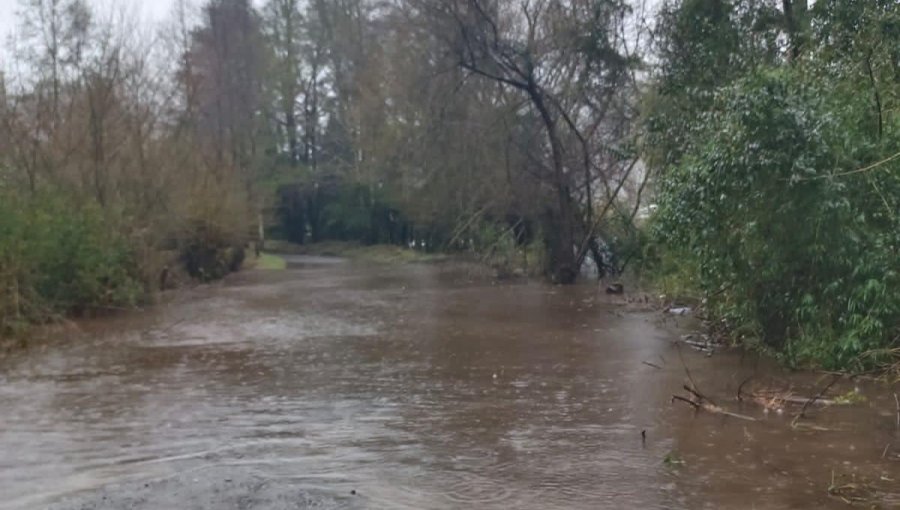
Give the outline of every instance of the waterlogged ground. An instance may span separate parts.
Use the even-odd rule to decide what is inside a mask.
[[[852,406],[811,407],[808,419],[791,428],[794,410],[764,413],[758,405],[735,403],[736,388],[748,375],[757,374],[754,384],[792,389],[795,395],[812,395],[829,380],[815,374],[789,375],[752,356],[720,352],[710,358],[686,348],[683,357],[699,387],[723,407],[757,418],[757,422],[692,411],[687,404],[670,402],[687,377],[673,341],[685,333],[658,313],[638,312],[608,301],[594,286],[563,288],[534,284],[496,284],[448,264],[393,266],[300,257],[290,259],[287,271],[249,271],[234,276],[224,284],[198,288],[154,310],[85,323],[42,348],[36,347],[0,359],[0,509],[360,508],[365,509],[581,509],[614,508],[718,509],[847,508],[840,498],[865,497],[885,508],[900,506],[900,434],[897,430],[893,389],[875,382],[840,382],[829,394],[859,390]]]

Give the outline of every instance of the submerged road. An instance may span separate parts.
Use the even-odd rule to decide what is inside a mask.
[[[285,271],[245,271],[217,284],[186,291],[154,309],[80,323],[78,331],[63,331],[45,346],[20,351],[0,360],[0,509],[294,509],[317,508],[406,509],[716,509],[845,508],[845,502],[827,492],[831,484],[854,483],[876,491],[882,506],[900,505],[900,433],[895,429],[892,389],[878,383],[838,383],[834,395],[857,389],[862,397],[849,406],[813,409],[804,427],[791,427],[791,411],[766,413],[756,404],[734,402],[738,384],[754,372],[760,384],[792,389],[798,395],[812,394],[821,382],[816,374],[788,374],[755,356],[724,352],[709,358],[688,349],[682,355],[698,385],[724,407],[758,419],[753,422],[699,412],[671,400],[686,378],[674,341],[683,333],[658,313],[632,311],[608,300],[592,285],[561,288],[534,283],[497,283],[452,264],[388,266],[329,259],[294,257]]]

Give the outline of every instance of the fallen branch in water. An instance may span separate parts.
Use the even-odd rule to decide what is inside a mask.
[[[683,385],[683,389],[697,398],[697,401],[703,403],[701,402],[706,401],[711,404],[715,405],[712,399],[699,392],[696,388],[692,388],[686,385]]]
[[[692,376],[690,371],[683,357],[680,347],[680,345],[676,343],[676,349],[678,353],[681,362],[685,371],[687,377],[692,387],[696,389],[698,387]]]
[[[686,384],[682,388],[695,398],[695,400],[677,395],[673,395],[672,401],[681,401],[686,403],[698,410],[702,410],[714,414],[728,416],[748,421],[758,421],[754,418],[749,416],[731,412],[724,409],[713,403],[711,399],[699,392],[696,388],[692,388]]]
[[[708,397],[700,392],[698,386],[694,380],[681,352],[680,346],[676,342],[676,349],[683,366],[690,385],[684,384],[682,388],[695,398],[695,400],[677,395],[673,395],[672,401],[681,401],[689,404],[697,410],[703,410],[712,414],[717,414],[736,418],[748,421],[757,421],[756,418],[727,411],[717,405]]]
[[[672,398],[672,402],[676,401],[681,401],[686,403],[690,405],[696,409],[694,410],[698,410],[702,409],[700,404],[689,399],[678,395],[673,395]]]
[[[794,418],[792,422],[792,427],[796,425],[796,423],[800,418],[804,417],[804,414],[808,407],[814,402],[823,396],[842,376],[839,374],[834,376],[831,382],[821,390],[818,394],[807,401],[803,406],[798,414]]]
[[[737,392],[737,399],[738,403],[743,401],[742,396],[742,388],[756,376],[752,375],[748,377],[739,385]]]
[[[821,432],[832,432],[840,429],[831,428],[813,424],[809,423],[805,423],[801,422],[802,423],[798,423],[794,429],[807,430]]]
[[[701,341],[691,339],[696,335],[690,334],[688,335],[684,335],[679,339],[674,342],[677,344],[684,344],[692,348],[709,356],[715,353],[715,344],[704,334],[705,340]]]
[[[678,395],[672,395],[672,401],[679,401],[684,402],[692,406],[695,410],[699,411],[702,410],[711,414],[716,414],[735,418],[747,421],[757,421],[757,419],[753,417],[731,412],[713,404],[709,403],[698,402]]]
[[[707,409],[707,411],[743,420],[748,421],[757,421],[757,419],[753,417],[745,415],[724,410],[715,406],[708,406],[714,409]]]
[[[799,396],[792,394],[791,390],[787,390],[765,389],[753,391],[745,394],[739,387],[739,393],[738,397],[739,401],[743,402],[745,396],[749,396],[750,401],[768,410],[781,411],[789,405],[811,405],[824,406],[839,405],[845,403],[832,399],[818,398]]]
[[[782,398],[786,403],[798,404],[805,404],[813,399],[803,397],[791,396],[789,395]],[[819,397],[810,403],[810,405],[821,405],[823,406],[838,405],[837,401],[833,399],[827,399]]]
[[[898,399],[898,397],[897,393],[894,393],[894,397],[896,408],[896,425],[899,430],[900,428],[900,399]]]
[[[641,362],[646,365],[654,368],[660,370],[662,369],[662,367],[653,363],[645,361]]]
[[[878,492],[872,484],[857,480],[855,475],[851,477],[852,482],[840,485],[836,484],[834,471],[832,471],[832,481],[826,492],[831,496],[838,498],[849,505],[853,505],[862,503],[869,504],[875,502]]]

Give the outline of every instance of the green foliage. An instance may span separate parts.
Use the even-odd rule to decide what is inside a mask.
[[[771,29],[779,25],[777,9],[763,0],[675,0],[664,3],[659,13],[656,32],[656,48],[661,58],[660,66],[661,76],[657,87],[645,100],[646,149],[644,156],[651,165],[676,164],[698,139],[698,131],[703,125],[697,118],[712,107],[717,88],[728,84],[757,67],[773,64],[777,58],[777,32]]]
[[[472,229],[469,248],[473,253],[478,254],[482,261],[491,266],[499,275],[508,276],[519,271],[523,272],[527,271],[527,255],[525,246],[520,246],[516,239],[515,227],[490,221],[482,221]]]
[[[827,90],[805,84],[801,73],[785,70],[758,72],[722,90],[713,109],[705,118],[704,144],[688,154],[679,166],[669,171],[661,189],[657,235],[664,243],[685,248],[690,259],[699,262],[698,278],[705,292],[718,294],[713,310],[736,327],[750,327],[768,344],[782,349],[788,362],[816,362],[835,367],[851,367],[864,352],[889,345],[900,331],[900,260],[896,255],[900,185],[900,166],[894,161],[876,171],[847,175],[835,175],[876,159],[900,144],[869,144],[852,108],[835,112],[834,107],[854,98],[833,98]]]
[[[95,205],[78,204],[64,195],[47,193],[25,199],[4,191],[0,200],[0,333],[14,332],[28,322],[45,320],[56,314],[113,307],[134,305],[144,292],[126,239],[119,234],[114,223]]]
[[[845,393],[837,396],[833,399],[836,404],[841,405],[850,405],[854,404],[865,403],[867,400],[866,396],[861,393],[856,389],[851,389]]]
[[[277,271],[286,269],[287,263],[284,258],[268,253],[262,253],[257,261],[256,266],[258,269],[265,270],[273,270]]]
[[[661,31],[665,45],[663,73],[656,91],[647,98],[648,161],[662,176],[657,188],[660,209],[652,224],[653,242],[643,255],[660,282],[706,297],[713,317],[723,320],[736,339],[760,341],[792,364],[818,364],[833,368],[859,369],[883,363],[900,341],[900,117],[896,114],[900,97],[900,74],[896,65],[900,50],[900,7],[894,1],[852,2],[825,0],[816,3],[800,55],[771,53],[772,41],[782,35],[783,15],[765,2],[685,0],[664,9]],[[693,25],[682,21],[695,18],[706,21]],[[729,10],[728,16],[715,16],[719,9]],[[736,44],[731,34],[744,34]]]
[[[663,464],[670,467],[685,465],[686,463],[681,457],[679,453],[673,450],[667,453],[663,458]]]
[[[336,198],[324,207],[324,213],[326,229],[331,238],[346,240],[351,239],[368,239],[370,235],[370,222],[377,199],[367,187],[361,186],[344,186],[338,192]]]
[[[673,302],[684,303],[699,302],[704,293],[698,278],[700,270],[697,258],[690,255],[689,251],[680,249],[676,246],[667,245],[654,238],[653,233],[658,231],[654,224],[645,230],[649,233],[644,241],[643,251],[639,256],[635,269],[635,273],[645,286],[654,288],[668,300]]]
[[[408,224],[402,213],[394,206],[391,198],[382,185],[371,186],[362,184],[344,183],[335,190],[321,198],[322,208],[322,238],[331,240],[358,241],[368,244],[391,244],[406,245],[410,234]]]

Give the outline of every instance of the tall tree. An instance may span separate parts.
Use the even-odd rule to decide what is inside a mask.
[[[265,58],[259,19],[248,0],[211,0],[203,8],[203,22],[193,33],[189,59],[192,75],[183,78],[196,81],[199,116],[199,131],[210,143],[218,166],[233,165],[248,183],[252,180],[253,164],[256,154],[256,136],[260,127],[261,87]]]
[[[628,68],[636,62],[623,54],[619,27],[628,8],[618,1],[512,1],[459,0],[421,4],[436,16],[458,65],[467,71],[525,97],[532,120],[542,126],[544,141],[541,152],[534,155],[540,163],[542,180],[554,190],[554,206],[548,209],[546,229],[551,270],[557,281],[568,284],[574,281],[589,250],[596,246],[599,223],[616,200],[634,164],[634,157],[626,152],[629,112],[618,108],[628,101]]]
[[[263,17],[263,25],[267,43],[273,57],[272,67],[269,75],[278,109],[276,120],[280,132],[284,133],[288,151],[288,159],[291,165],[295,167],[305,154],[301,150],[302,131],[308,126],[301,126],[302,113],[299,111],[304,93],[304,85],[303,24],[299,0],[271,0],[264,6]]]

